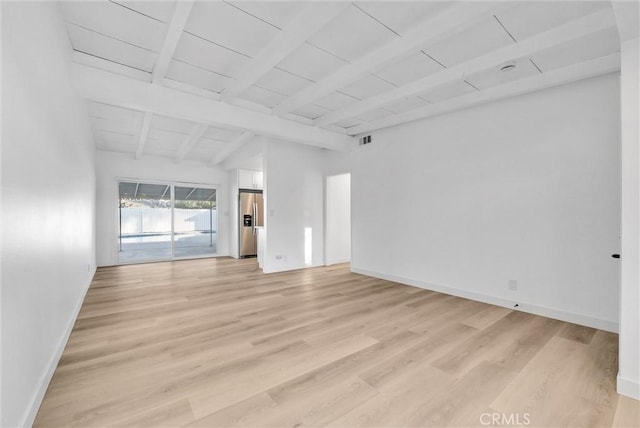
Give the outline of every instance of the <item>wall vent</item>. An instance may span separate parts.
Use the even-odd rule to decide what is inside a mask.
[[[365,145],[371,143],[372,139],[371,140],[371,135],[367,135],[369,136],[364,136],[359,138],[359,145]]]

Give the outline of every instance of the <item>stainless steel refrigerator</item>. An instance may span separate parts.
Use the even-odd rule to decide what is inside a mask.
[[[262,191],[248,190],[240,190],[239,195],[239,257],[251,257],[257,255],[257,234],[256,227],[264,226],[264,213],[263,196]]]

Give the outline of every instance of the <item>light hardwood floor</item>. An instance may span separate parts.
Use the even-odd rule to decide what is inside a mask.
[[[380,426],[484,426],[510,425],[551,426],[639,426],[638,402],[615,394],[618,335],[351,273],[347,264],[268,275],[260,273],[254,260],[219,258],[99,269],[36,419],[36,426],[192,426],[207,427]]]

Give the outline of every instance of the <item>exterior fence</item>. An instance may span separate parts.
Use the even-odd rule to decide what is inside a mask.
[[[171,231],[171,208],[157,208],[143,207],[137,208],[127,207],[121,209],[121,235],[132,235],[156,233],[166,233]],[[216,231],[217,227],[217,210],[201,209],[190,209],[176,208],[174,211],[175,225],[174,230],[179,233],[190,232]]]

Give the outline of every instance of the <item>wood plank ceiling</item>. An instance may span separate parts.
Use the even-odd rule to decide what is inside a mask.
[[[142,155],[152,155],[217,163],[254,135],[269,135],[334,149],[347,149],[355,143],[348,137],[489,101],[619,70],[619,39],[610,1],[436,2],[336,2],[126,1],[64,2],[60,3],[74,52],[73,59],[80,94],[88,99],[98,149]],[[153,95],[135,102],[117,91],[124,86],[129,92]],[[179,106],[162,105],[158,99],[174,100]],[[515,66],[509,71],[501,71],[506,64]]]

